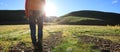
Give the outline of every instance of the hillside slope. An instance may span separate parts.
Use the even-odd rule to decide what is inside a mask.
[[[57,20],[58,23],[63,24],[68,24],[81,25],[109,25],[107,24],[112,25],[116,25],[120,24],[120,14],[108,12],[94,11],[88,10],[84,10],[82,11],[78,11],[72,12],[61,17]]]

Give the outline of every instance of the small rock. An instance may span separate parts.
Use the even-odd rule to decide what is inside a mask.
[[[68,47],[66,50],[66,52],[73,52],[73,51],[72,47]]]

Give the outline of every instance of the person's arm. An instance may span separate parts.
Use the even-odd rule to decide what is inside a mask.
[[[29,0],[26,0],[25,5],[25,11],[26,17],[29,17],[29,10],[28,8],[29,4],[28,6]]]

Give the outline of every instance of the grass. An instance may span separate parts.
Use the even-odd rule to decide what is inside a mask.
[[[69,36],[64,37],[63,40],[60,45],[59,45],[52,51],[55,52],[100,52],[100,50],[93,50],[91,47],[94,45],[92,44],[87,44],[80,41],[78,43],[78,39],[77,38],[73,38],[73,37],[69,35]]]
[[[68,51],[79,52],[99,52],[99,50],[94,50],[90,47],[94,45],[92,44],[88,44],[80,42],[78,44],[78,39],[72,37],[75,35],[76,36],[87,35],[101,37],[107,39],[109,39],[113,41],[117,42],[119,41],[120,43],[120,39],[119,36],[117,36],[111,37],[106,35],[119,35],[120,35],[120,26],[92,26],[76,25],[49,25],[47,26],[48,25],[44,26],[44,38],[48,38],[46,37],[49,36],[49,33],[54,32],[59,32],[57,31],[63,32],[63,41],[58,46],[53,49],[53,52],[64,52]],[[0,47],[4,48],[3,49],[3,51],[7,51],[9,47],[15,46],[16,45],[20,43],[24,44],[27,47],[32,47],[31,43],[29,27],[28,25],[0,25]],[[99,36],[101,35],[105,35],[107,36]]]

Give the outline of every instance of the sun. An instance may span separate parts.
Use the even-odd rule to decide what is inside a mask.
[[[44,7],[44,11],[46,12],[46,16],[55,16],[57,8],[55,5],[56,4],[50,3],[46,3],[46,5]]]

